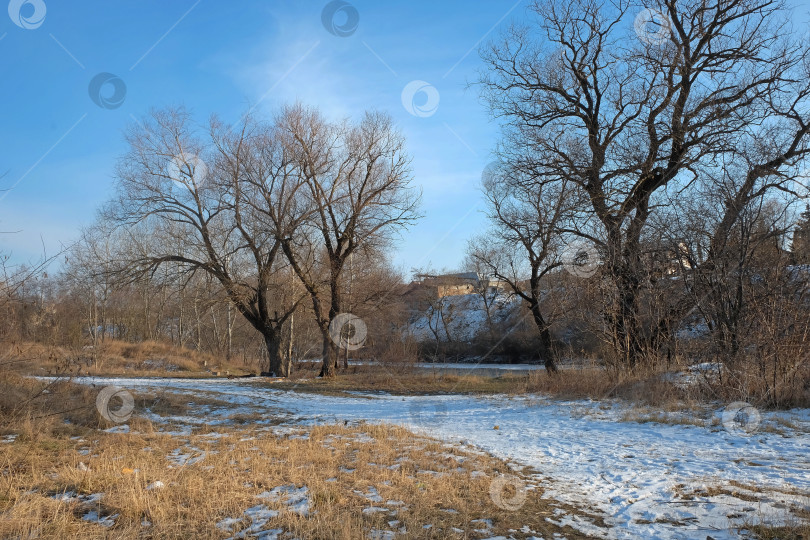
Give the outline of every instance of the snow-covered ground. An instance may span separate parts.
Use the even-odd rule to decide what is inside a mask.
[[[488,298],[489,311],[481,294],[473,294],[446,296],[436,300],[433,305],[410,321],[408,328],[412,336],[418,340],[429,341],[437,339],[441,341],[456,341],[467,342],[484,332],[490,330],[489,325],[500,325],[510,320],[514,321],[519,314],[520,302],[518,298],[500,292]]]
[[[626,405],[612,401],[558,401],[539,396],[398,396],[357,393],[356,397],[338,397],[276,390],[259,381],[121,378],[85,378],[78,381],[103,387],[111,384],[133,392],[162,389],[194,396],[204,392],[231,403],[231,407],[200,407],[189,415],[172,420],[189,425],[223,422],[233,413],[263,411],[268,422],[294,424],[366,421],[400,424],[445,440],[472,445],[509,461],[534,467],[546,496],[601,512],[611,529],[605,530],[578,516],[558,516],[559,520],[597,537],[701,539],[736,538],[732,528],[746,522],[785,518],[789,506],[810,506],[810,409],[762,414],[757,428],[751,432],[722,425],[722,410],[672,414],[675,423],[638,422],[624,419],[639,416]],[[134,413],[160,419],[146,410]]]

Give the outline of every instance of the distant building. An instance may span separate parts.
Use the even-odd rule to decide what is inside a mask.
[[[465,272],[461,273],[435,274],[416,274],[413,281],[409,284],[403,294],[406,303],[413,309],[425,309],[431,302],[444,297],[472,294],[479,292],[486,288],[488,292],[492,290],[501,290],[505,287],[504,283],[498,280],[484,278],[475,272]]]
[[[434,296],[436,298],[474,293],[479,285],[479,277],[477,273],[473,272],[456,273],[436,275],[424,274],[419,274],[415,275],[415,283],[436,292]]]

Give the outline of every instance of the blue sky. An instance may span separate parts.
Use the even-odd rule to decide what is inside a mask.
[[[223,2],[208,0],[93,2],[40,1],[39,13],[34,2],[22,5],[22,26],[0,13],[0,102],[4,127],[0,133],[0,187],[12,190],[0,193],[0,247],[18,263],[37,258],[45,248],[50,256],[75,239],[81,226],[91,223],[98,207],[113,193],[115,159],[125,150],[122,130],[152,107],[184,103],[203,124],[212,112],[234,122],[251,106],[268,115],[281,104],[297,100],[319,106],[330,118],[357,116],[368,107],[389,111],[407,138],[415,180],[424,189],[423,220],[403,236],[394,255],[395,264],[406,271],[415,266],[456,267],[463,256],[466,239],[484,227],[478,183],[499,132],[479,100],[477,88],[468,88],[481,65],[477,47],[496,35],[512,18],[526,17],[525,2],[495,1],[472,5],[467,2],[392,2],[352,1],[360,20],[355,31],[345,38],[331,34],[321,21],[326,1]],[[124,102],[115,109],[100,108],[88,95],[89,82],[102,71],[116,75],[126,86]],[[409,113],[402,103],[402,90],[413,80],[424,80],[438,91],[439,103],[433,114],[420,117]],[[338,12],[333,19],[338,28],[347,22],[345,12]],[[416,95],[416,107],[424,106],[425,94]]]
[[[125,149],[122,130],[153,107],[182,104],[193,110],[201,124],[212,112],[233,123],[251,106],[268,115],[280,105],[298,100],[321,108],[330,118],[357,117],[368,107],[389,111],[407,138],[415,180],[424,191],[423,220],[403,235],[394,255],[394,263],[406,272],[414,267],[455,268],[461,263],[467,239],[485,227],[478,181],[498,137],[498,129],[472,86],[482,65],[477,49],[505,29],[512,20],[526,20],[528,0],[455,1],[391,1],[351,0],[348,10],[355,9],[360,23],[345,37],[333,35],[321,21],[327,0],[288,1],[146,0],[93,1],[9,0],[8,16],[0,11],[0,108],[3,124],[0,141],[0,215],[0,252],[11,252],[15,263],[37,259],[45,249],[50,256],[77,238],[79,228],[92,222],[97,208],[112,195],[114,163]],[[123,101],[117,108],[101,108],[89,96],[90,81],[100,73],[114,73],[127,88]],[[412,115],[402,104],[402,92],[411,81],[426,81],[439,94],[438,106],[428,114]],[[348,23],[343,10],[332,19],[338,29]],[[796,25],[807,21],[807,8],[798,9]],[[416,107],[424,107],[425,93],[416,95]]]

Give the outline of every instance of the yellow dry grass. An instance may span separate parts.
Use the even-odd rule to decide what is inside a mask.
[[[513,473],[504,463],[484,454],[455,448],[397,427],[378,425],[343,426],[325,425],[313,427],[306,432],[277,435],[269,431],[231,429],[180,438],[153,432],[148,421],[133,422],[139,433],[123,434],[89,431],[82,438],[40,436],[0,445],[0,537],[99,538],[224,538],[252,525],[244,510],[261,505],[279,512],[263,528],[284,530],[293,538],[363,538],[376,531],[393,530],[414,538],[479,538],[478,529],[488,535],[511,534],[518,538],[529,535],[519,532],[524,526],[547,538],[557,532],[571,538],[583,537],[572,529],[549,523],[557,507],[567,512],[583,513],[543,498],[540,488],[529,490],[524,504],[513,510],[498,507],[489,493],[493,479]],[[305,487],[310,512],[305,517],[288,509],[284,501],[256,498],[260,494],[280,486]],[[102,516],[116,516],[110,529],[82,519],[91,510]],[[104,493],[96,502],[62,501],[53,498],[63,493],[87,496]],[[216,525],[228,518],[241,518],[227,532]],[[172,455],[201,460],[184,465],[171,460]],[[166,487],[146,489],[158,480]],[[489,527],[478,519],[492,520]]]
[[[227,362],[213,355],[160,342],[148,341],[133,343],[110,339],[99,343],[96,347],[69,348],[28,342],[3,344],[0,348],[0,366],[10,370],[38,375],[69,374],[73,375],[176,376],[192,377],[207,376],[214,370],[238,375],[253,372],[252,368]]]
[[[618,397],[643,404],[681,408],[685,400],[691,401],[691,397],[660,377],[662,372],[624,374],[620,377],[611,376],[603,369],[596,367],[582,367],[563,369],[551,376],[542,370],[520,373],[508,373],[498,376],[481,375],[474,373],[454,373],[393,369],[380,365],[350,366],[349,370],[339,372],[335,377],[326,379],[315,377],[317,367],[308,367],[295,371],[290,379],[273,383],[274,387],[299,391],[341,395],[347,392],[364,391],[380,391],[400,395],[444,394],[449,393],[502,394],[540,393],[563,399],[591,398],[598,399]]]
[[[396,427],[372,424],[299,427],[280,433],[272,426],[256,427],[248,417],[243,425],[200,429],[189,436],[157,432],[150,421],[134,416],[129,422],[131,433],[109,433],[102,429],[113,425],[100,418],[94,406],[95,392],[78,384],[62,383],[45,388],[45,383],[6,373],[0,375],[0,435],[13,442],[0,442],[0,538],[226,538],[255,524],[244,511],[258,507],[279,512],[260,527],[285,531],[281,538],[366,538],[375,532],[389,531],[406,538],[474,538],[502,535],[520,538],[531,535],[551,537],[557,532],[571,539],[584,537],[570,527],[556,524],[562,514],[575,514],[603,525],[599,517],[545,498],[528,471],[514,470],[504,462],[472,449],[449,445]],[[284,501],[256,497],[283,486],[298,489],[305,487],[310,512],[305,516],[292,511]],[[136,396],[164,415],[183,414],[186,400],[181,396],[144,394]],[[99,517],[113,516],[110,528],[84,518],[93,512]],[[525,501],[515,505],[515,485],[527,487]],[[159,480],[163,488],[147,489]],[[501,482],[514,476],[517,483]]]

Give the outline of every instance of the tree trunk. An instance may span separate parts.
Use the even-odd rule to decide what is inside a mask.
[[[287,337],[286,350],[286,360],[288,375],[292,370],[293,344],[294,336],[294,313],[291,313],[289,320],[289,324]]]
[[[640,232],[646,220],[646,213],[639,209],[637,214],[631,222],[628,230],[623,234],[617,223],[610,223],[608,229],[608,264],[613,283],[616,288],[617,300],[612,309],[608,308],[607,314],[613,336],[614,343],[622,363],[627,368],[633,370],[641,359],[643,351],[642,337],[639,306],[643,269],[641,253]]]
[[[634,277],[622,276],[617,281],[618,293],[619,297],[614,329],[616,344],[625,365],[630,369],[634,369],[641,359],[643,351],[641,331],[639,316],[638,293],[638,282]]]
[[[331,293],[331,300],[329,314],[329,319],[324,337],[326,341],[326,345],[329,349],[330,357],[335,373],[340,366],[340,351],[338,347],[331,338],[328,327],[341,312],[342,297],[342,293],[339,280],[342,267],[342,263],[333,262],[330,287]],[[343,332],[342,327],[339,331]]]
[[[229,361],[231,360],[232,352],[232,332],[233,326],[232,313],[231,302],[227,302],[227,339],[226,360]]]
[[[196,324],[196,350],[201,352],[202,348],[202,344],[201,321],[199,310],[198,299],[198,292],[196,289],[195,292],[194,309]]]
[[[540,351],[541,355],[544,359],[544,365],[546,370],[549,374],[558,372],[555,357],[552,347],[550,331],[547,325],[541,332]]]
[[[269,359],[268,373],[272,376],[281,377],[288,377],[289,373],[288,364],[285,360],[283,341],[281,332],[274,329],[269,329],[264,332],[264,337]]]
[[[335,375],[339,356],[339,352],[337,346],[333,342],[327,328],[324,332],[322,328],[323,339],[322,360],[322,368],[319,377],[334,377]]]
[[[178,330],[178,345],[182,348],[184,344],[183,340],[184,326],[184,287],[180,287],[179,296],[179,307]]]
[[[539,303],[535,302],[531,307],[534,322],[540,333],[539,356],[544,362],[547,373],[556,373],[557,369],[554,352],[552,347],[550,330],[547,323],[541,313]]]

